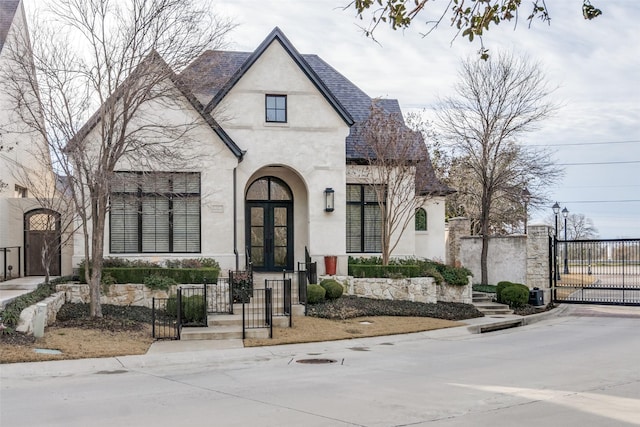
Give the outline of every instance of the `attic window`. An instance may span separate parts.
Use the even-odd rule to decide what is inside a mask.
[[[266,111],[266,122],[285,123],[287,122],[287,95],[266,95],[265,101]]]

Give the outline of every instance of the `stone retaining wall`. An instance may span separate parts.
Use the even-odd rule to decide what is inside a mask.
[[[470,277],[467,285],[463,286],[449,285],[445,283],[438,285],[432,277],[405,278],[401,279],[375,278],[355,278],[351,276],[324,276],[319,279],[330,278],[335,280],[343,285],[345,294],[376,299],[404,300],[428,303],[434,303],[440,301],[472,304],[472,282]]]
[[[131,305],[136,306],[152,307],[153,298],[167,298],[171,294],[175,295],[177,287],[173,286],[168,291],[160,290],[152,290],[141,284],[119,284],[109,286],[101,296],[101,304],[109,304],[125,306]],[[57,290],[64,292],[66,302],[75,303],[90,303],[89,285],[85,284],[62,284],[57,286]]]
[[[40,302],[47,305],[46,311],[45,326],[51,325],[56,321],[57,313],[65,302],[65,296],[64,292],[57,292]],[[34,304],[22,310],[18,324],[16,328],[17,331],[29,334],[33,334],[37,305]]]

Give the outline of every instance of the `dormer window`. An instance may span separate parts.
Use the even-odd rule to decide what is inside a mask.
[[[287,123],[287,95],[266,95],[265,101],[266,111],[266,122],[273,123]]]

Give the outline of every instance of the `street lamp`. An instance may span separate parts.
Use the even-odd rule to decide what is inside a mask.
[[[558,215],[560,211],[560,205],[556,202],[552,207],[554,214],[555,218],[554,241],[554,268],[556,279],[559,280],[560,276],[558,269],[557,243],[558,229]]]
[[[569,211],[566,207],[562,210],[562,214],[564,218],[564,244],[565,248],[564,253],[564,274],[569,274],[568,265],[568,261],[567,240],[567,219]]]
[[[526,187],[524,187],[521,193],[521,197],[524,203],[524,234],[527,234],[527,223],[528,217],[527,208],[531,198],[531,194]]]

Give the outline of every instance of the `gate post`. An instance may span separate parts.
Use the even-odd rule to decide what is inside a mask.
[[[528,225],[528,232],[526,236],[527,240],[526,283],[530,289],[537,288],[543,290],[545,304],[552,300],[552,289],[551,274],[552,266],[551,262],[552,258],[552,252],[550,232],[550,227],[546,225]]]

